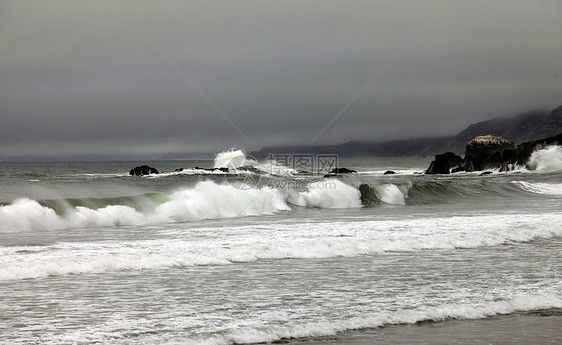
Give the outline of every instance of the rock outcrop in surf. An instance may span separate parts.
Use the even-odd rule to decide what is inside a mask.
[[[129,174],[132,176],[134,175],[136,176],[140,176],[152,174],[159,174],[159,172],[156,168],[150,167],[147,165],[141,165],[143,166],[138,166],[130,170]]]
[[[436,155],[434,161],[432,161],[430,165],[426,171],[426,174],[449,174],[451,169],[462,164],[463,160],[460,156],[457,155],[452,152],[444,152],[446,153]]]
[[[477,136],[468,142],[465,149],[465,157],[471,157],[474,162],[474,169],[478,171],[496,167],[500,165],[508,164],[513,155],[515,146],[513,141],[506,139],[494,134],[490,134],[483,136]]]
[[[330,174],[345,174],[356,173],[357,171],[350,169],[343,167],[345,168],[335,168],[328,172]]]
[[[465,158],[463,159],[451,152],[447,152],[436,156],[426,171],[426,174],[446,174],[464,171],[481,171],[489,169],[498,169],[501,171],[508,171],[512,170],[517,166],[526,166],[533,152],[551,145],[562,145],[562,132],[554,136],[537,140],[522,143],[515,147],[513,141],[501,137],[493,134],[475,137],[467,143],[465,150]]]

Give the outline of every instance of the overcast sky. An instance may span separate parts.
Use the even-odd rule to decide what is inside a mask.
[[[295,144],[335,144],[351,140],[382,140],[454,134],[473,122],[535,109],[551,109],[562,104],[562,1],[244,1],[5,1],[0,1],[0,155],[145,155],[152,158],[170,152],[217,152],[235,146],[249,151],[272,145]]]

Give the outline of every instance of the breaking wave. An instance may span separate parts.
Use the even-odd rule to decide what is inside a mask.
[[[357,208],[361,207],[360,194],[359,190],[338,180],[330,179],[321,181],[309,183],[307,188],[303,191],[293,190],[289,191],[288,202],[293,205],[323,208]]]
[[[217,154],[215,158],[214,165],[215,168],[228,168],[237,173],[243,172],[246,173],[250,173],[267,174],[277,176],[292,176],[299,173],[293,169],[287,166],[281,165],[277,162],[273,160],[269,160],[264,163],[259,162],[251,156],[247,156],[242,150],[236,149],[231,149]]]
[[[195,187],[183,189],[169,195],[153,193],[132,197],[125,197],[98,199],[93,198],[38,201],[29,199],[20,199],[8,205],[0,206],[0,232],[14,232],[30,230],[58,229],[115,226],[159,224],[165,223],[228,218],[272,214],[276,212],[290,210],[288,203],[300,206],[324,208],[344,208],[361,207],[358,190],[337,180],[326,180],[319,182],[311,183],[303,190],[285,191],[269,187],[241,189],[209,181],[199,182]]]
[[[170,195],[150,194],[137,197],[128,197],[105,199],[70,199],[59,201],[48,201],[40,202],[28,199],[20,199],[9,205],[0,207],[0,232],[13,232],[26,230],[56,229],[150,224],[223,218],[268,214],[289,209],[279,191],[271,188],[240,190],[228,185],[220,185],[210,181],[199,182],[194,188],[180,190]]]
[[[523,190],[533,193],[547,195],[562,195],[562,183],[534,183],[523,181],[513,181],[512,183],[517,186]]]
[[[562,170],[562,147],[558,146],[552,146],[533,152],[529,160],[527,167],[532,170],[536,170],[549,172]]]
[[[223,168],[236,169],[247,165],[251,165],[255,163],[255,161],[248,159],[242,150],[236,149],[232,149],[218,153],[215,157],[214,164],[214,168]]]
[[[271,214],[282,211],[288,211],[293,206],[331,209],[338,208],[359,208],[363,206],[375,206],[380,204],[395,205],[437,204],[453,202],[490,195],[507,197],[517,195],[524,197],[528,193],[557,196],[562,194],[562,183],[534,183],[523,181],[502,182],[485,179],[425,180],[371,184],[362,191],[337,179],[325,179],[320,181],[312,182],[296,183],[294,189],[265,187],[242,188],[234,184],[219,184],[212,181],[202,181],[193,187],[181,189],[169,195],[160,193],[149,193],[141,195],[106,198],[79,198],[55,200],[44,200],[20,199],[8,204],[0,204],[0,232],[14,232],[32,230],[160,224],[166,223],[228,218]],[[365,193],[369,193],[370,201],[365,204]]]

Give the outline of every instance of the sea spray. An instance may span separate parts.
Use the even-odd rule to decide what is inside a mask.
[[[562,170],[562,146],[551,146],[546,148],[533,152],[528,162],[527,167],[531,170],[536,170],[548,172],[557,171]]]
[[[228,168],[238,173],[243,172],[247,173],[268,174],[276,176],[292,176],[297,173],[293,168],[281,165],[275,160],[268,160],[264,163],[261,163],[252,157],[245,154],[242,150],[236,149],[231,149],[217,154],[215,158],[214,165],[215,168]]]
[[[246,156],[242,150],[236,149],[232,149],[218,153],[215,157],[214,166],[216,168],[223,168],[236,169],[243,166],[248,165],[248,161]]]

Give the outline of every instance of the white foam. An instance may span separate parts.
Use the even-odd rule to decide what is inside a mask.
[[[532,183],[524,181],[512,181],[513,184],[526,191],[538,194],[549,195],[562,195],[562,183]]]
[[[64,220],[57,216],[53,209],[40,205],[37,201],[26,199],[20,199],[9,205],[0,207],[0,232],[17,232],[23,230],[31,230],[45,228],[60,228],[64,227]]]
[[[235,169],[247,165],[252,165],[246,157],[242,150],[236,149],[231,149],[217,154],[215,157],[214,167],[217,168],[225,167],[231,169]]]
[[[200,182],[194,187],[181,190],[170,195],[171,200],[156,206],[152,212],[140,212],[131,207],[123,205],[115,205],[97,209],[83,207],[67,208],[65,216],[59,216],[50,208],[40,205],[37,201],[26,199],[17,200],[13,204],[0,207],[0,232],[14,232],[34,230],[63,229],[93,227],[158,224],[182,221],[193,221],[207,219],[217,219],[269,214],[280,211],[291,210],[286,201],[299,206],[325,208],[357,208],[361,206],[358,190],[337,180],[324,180],[319,182],[309,183],[306,191],[284,191],[270,187],[256,188],[237,188],[231,185],[222,185],[209,181]]]
[[[382,184],[380,185],[374,185],[373,187],[380,198],[381,201],[388,204],[399,205],[405,205],[405,199],[408,195],[401,191],[399,187],[393,184]]]
[[[450,319],[478,319],[502,314],[562,307],[562,300],[559,296],[550,294],[538,295],[522,295],[509,298],[502,301],[483,303],[445,304],[433,307],[428,306],[411,309],[400,309],[396,311],[385,311],[335,320],[317,321],[290,321],[280,325],[276,324],[264,326],[244,325],[226,330],[220,334],[208,337],[193,337],[185,343],[190,344],[221,345],[275,342],[281,339],[328,336],[336,334],[340,332],[352,330],[379,327],[387,325],[404,324],[413,324],[420,321],[440,321]]]
[[[532,153],[532,154],[527,165],[531,170],[548,171],[546,172],[557,171],[562,170],[562,147],[558,146],[551,146],[544,149],[538,150]]]
[[[142,213],[129,206],[119,205],[109,206],[95,210],[84,207],[69,209],[64,217],[58,215],[50,208],[40,205],[37,201],[26,199],[18,200],[10,205],[0,207],[0,232],[15,232],[32,230],[63,229],[91,227],[152,224],[194,220],[227,218],[266,214],[290,209],[279,190],[266,187],[259,189],[249,189],[241,190],[229,185],[220,185],[210,181],[205,181],[197,184],[194,188],[181,190],[170,195],[171,200],[163,204],[157,206],[153,212]]]
[[[154,213],[150,218],[151,223],[163,223],[171,221],[188,221],[195,220],[228,218],[264,214],[270,214],[277,211],[290,210],[289,206],[285,202],[283,196],[278,190],[267,187],[259,189],[238,189],[229,185],[219,185],[211,181],[199,182],[193,189],[185,189],[175,193],[170,196],[172,200],[157,207]]]
[[[550,238],[562,235],[562,214],[520,214],[468,217],[444,217],[390,221],[368,221],[280,223],[262,224],[258,226],[228,226],[228,241],[214,241],[225,229],[221,227],[190,229],[181,226],[174,230],[173,236],[150,240],[125,241],[77,242],[60,243],[39,248],[19,247],[0,247],[0,280],[38,278],[54,275],[97,273],[125,270],[162,269],[174,266],[213,265],[224,265],[236,262],[251,262],[260,260],[324,258],[342,256],[351,257],[386,252],[406,252],[435,249],[471,248],[532,241],[538,238]]]
[[[201,169],[185,168],[184,170],[164,173],[144,175],[143,177],[152,179],[181,175],[224,175],[225,173],[224,171],[218,170],[207,170]]]
[[[290,167],[285,166],[277,164],[274,160],[269,160],[265,163],[261,163],[254,166],[259,170],[265,173],[275,176],[279,176],[290,177],[298,174],[298,171]]]
[[[400,176],[407,175],[405,176],[413,175],[417,173],[421,173],[423,172],[418,169],[394,169],[394,174],[386,175],[384,176],[389,177],[396,176]],[[371,170],[357,171],[357,175],[374,176],[384,175],[385,172],[390,171],[387,169],[383,170]]]
[[[250,321],[233,319],[222,325],[219,320],[204,320],[213,323],[209,326],[195,317],[175,315],[168,320],[170,332],[154,332],[153,320],[149,318],[131,318],[129,313],[115,311],[94,327],[71,328],[56,332],[55,336],[45,342],[50,344],[73,343],[107,343],[112,331],[122,331],[133,330],[139,332],[140,337],[134,339],[134,343],[168,345],[221,345],[271,343],[286,339],[292,339],[333,336],[341,332],[394,325],[411,324],[424,321],[438,322],[452,319],[469,320],[481,319],[493,316],[552,309],[562,307],[562,300],[559,294],[538,293],[522,295],[508,296],[499,301],[485,302],[443,303],[439,305],[410,308],[403,307],[392,310],[386,308],[376,312],[355,314],[342,313],[340,317],[320,318],[316,317],[298,318],[289,318],[285,314],[272,316],[283,317],[283,321],[256,319]],[[131,338],[121,335],[110,339],[112,344],[131,344]],[[188,328],[192,331],[173,334],[173,330]]]
[[[307,186],[307,191],[302,191],[294,190],[290,191],[287,201],[292,205],[323,208],[357,208],[361,207],[360,192],[355,188],[335,179],[326,179],[321,181],[310,183]]]

